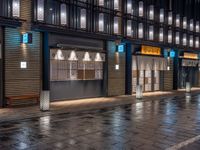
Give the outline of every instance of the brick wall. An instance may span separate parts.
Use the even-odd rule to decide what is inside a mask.
[[[119,53],[119,70],[115,70],[115,62],[116,58],[115,53],[116,47],[115,42],[107,42],[108,58],[108,96],[124,95],[125,93],[125,53]]]
[[[20,28],[5,28],[5,86],[6,96],[16,95],[20,95],[34,93],[38,93],[39,95],[40,89],[40,81],[41,77],[40,72],[40,57],[41,57],[40,53],[41,44],[40,37],[40,33],[31,31],[31,23],[30,25],[31,17],[31,1],[29,0],[22,0],[21,3],[21,9],[20,18],[25,20]],[[33,37],[33,42],[30,44],[22,44],[21,41],[21,34],[25,32],[29,32],[32,33]],[[20,66],[20,62],[22,61],[27,61],[27,69],[21,69]]]

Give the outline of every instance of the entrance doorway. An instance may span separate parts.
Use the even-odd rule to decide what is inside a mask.
[[[163,85],[162,74],[163,70],[166,70],[167,68],[167,61],[165,58],[159,57],[141,56],[133,56],[132,59],[132,92],[135,93],[136,91],[136,87],[137,83],[142,86],[143,93],[144,92],[151,92],[163,90],[161,88],[162,83]],[[138,65],[138,69],[137,67]]]

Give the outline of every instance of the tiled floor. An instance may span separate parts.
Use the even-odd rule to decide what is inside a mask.
[[[200,134],[200,94],[194,93],[192,96],[178,93],[178,96],[173,95],[167,96],[157,96],[157,99],[148,97],[146,101],[137,103],[122,105],[124,106],[108,107],[103,109],[74,112],[69,113],[62,111],[58,111],[55,114],[56,109],[56,105],[53,111],[39,115],[33,115],[22,118],[13,118],[9,120],[0,121],[0,150],[24,149],[31,150],[58,150],[64,149],[75,150],[130,150],[134,149],[139,150],[160,150],[172,147],[173,146],[188,139],[192,138]],[[123,97],[117,99],[123,100]],[[27,112],[22,112],[29,114],[28,110]],[[35,111],[29,111],[32,113]]]

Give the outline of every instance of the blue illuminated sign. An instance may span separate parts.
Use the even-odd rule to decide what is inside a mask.
[[[22,34],[22,43],[27,44],[28,43],[32,43],[32,34],[30,33],[26,33]]]
[[[176,51],[172,50],[170,52],[170,57],[173,58],[175,57],[175,52]]]
[[[118,52],[124,52],[125,50],[124,46],[125,48],[124,44],[120,44],[119,46],[118,44]]]
[[[22,42],[26,44],[27,42],[28,44],[28,33],[25,33],[24,35],[23,33],[23,37]]]

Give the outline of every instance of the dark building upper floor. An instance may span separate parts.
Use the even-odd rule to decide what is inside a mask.
[[[138,39],[136,40],[155,42],[167,45],[175,45],[176,47],[196,49],[199,49],[200,22],[199,24],[200,16],[200,0],[127,0],[30,0],[31,5],[32,7],[30,11],[32,23],[35,28],[48,27],[53,31],[53,28],[64,30],[80,31],[120,37],[131,39]],[[23,12],[20,7],[24,7],[20,4],[25,0],[1,0],[0,16],[4,18],[17,19],[21,19]],[[43,30],[48,28],[42,28]]]

